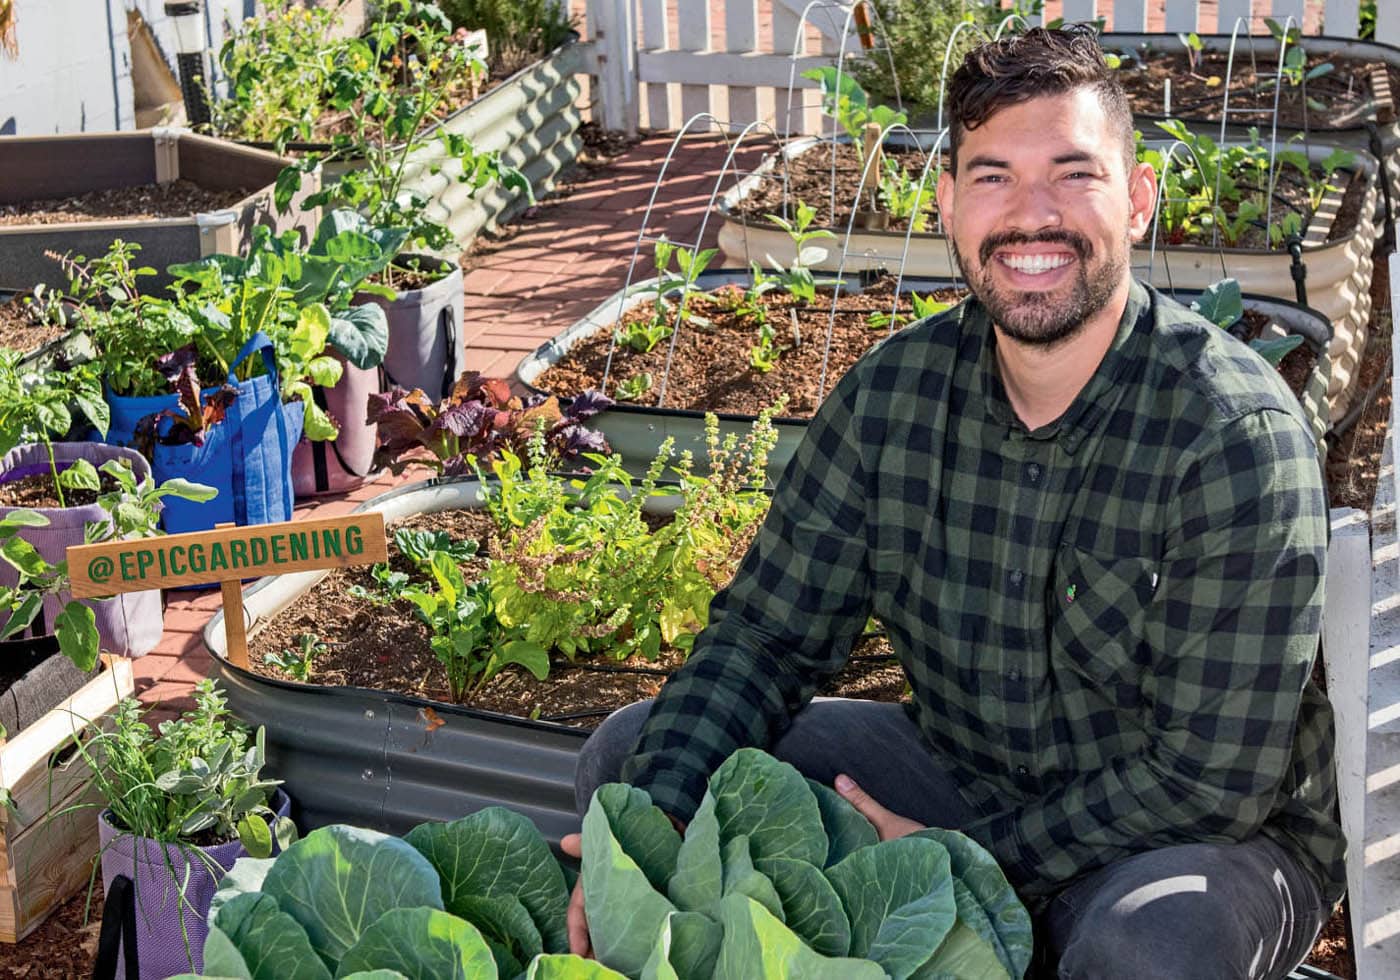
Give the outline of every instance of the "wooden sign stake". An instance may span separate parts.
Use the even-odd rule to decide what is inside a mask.
[[[219,582],[223,605],[227,660],[237,668],[250,667],[241,581],[264,575],[341,568],[388,560],[383,513],[369,512],[344,517],[248,526],[221,523],[211,531],[74,546],[67,549],[71,594],[76,598],[99,598],[133,591]]]

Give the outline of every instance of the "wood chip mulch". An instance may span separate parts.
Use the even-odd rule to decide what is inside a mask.
[[[60,199],[40,199],[0,205],[0,226],[31,225],[50,225],[119,218],[138,220],[169,218],[189,218],[196,214],[230,207],[253,193],[253,188],[222,190],[206,189],[188,180],[181,179],[169,183],[99,190]]]

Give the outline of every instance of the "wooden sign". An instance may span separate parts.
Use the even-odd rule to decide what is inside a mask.
[[[208,531],[68,547],[67,556],[72,595],[77,598],[98,598],[134,591],[221,582],[222,587],[228,658],[233,665],[246,668],[248,658],[240,581],[266,575],[355,566],[388,560],[383,513],[369,512],[344,517],[244,526],[225,524]]]

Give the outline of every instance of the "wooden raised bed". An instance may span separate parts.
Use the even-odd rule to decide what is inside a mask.
[[[88,763],[73,749],[72,738],[90,723],[106,717],[122,699],[134,693],[132,662],[103,655],[104,669],[49,712],[0,744],[0,790],[9,794],[12,806],[0,808],[0,941],[16,943],[42,922],[45,916],[88,882],[98,850],[96,808],[99,798]]]
[[[297,227],[311,234],[319,214],[293,209],[287,216],[278,216],[272,202],[272,185],[289,160],[269,152],[179,129],[158,128],[142,131],[30,137],[0,137],[0,205],[77,196],[91,192],[163,184],[184,179],[206,190],[225,191],[248,188],[253,190],[230,207],[173,218],[115,218],[64,223],[0,225],[0,287],[23,290],[41,282],[59,288],[67,287],[68,277],[47,252],[80,254],[91,258],[105,253],[115,238],[141,245],[136,264],[155,267],[159,277],[147,281],[146,289],[170,282],[164,271],[168,265],[216,253],[235,254],[249,244],[254,226],[265,225],[279,231]],[[319,174],[304,177],[299,198],[319,188]]]

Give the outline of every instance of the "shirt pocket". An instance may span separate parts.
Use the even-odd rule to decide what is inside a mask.
[[[1067,657],[1068,666],[1120,707],[1128,708],[1140,705],[1142,674],[1151,664],[1144,638],[1146,607],[1151,600],[1157,584],[1154,563],[1146,558],[1131,556],[1098,556],[1068,545],[1059,550],[1050,603],[1052,614],[1050,632],[1052,664]]]

